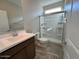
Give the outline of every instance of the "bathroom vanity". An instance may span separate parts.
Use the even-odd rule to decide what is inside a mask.
[[[12,35],[10,34],[7,35],[9,36],[5,35],[6,37],[5,38],[1,38],[0,41],[0,59],[34,59],[35,55],[35,35],[31,33],[25,33],[24,31],[20,31],[22,32],[19,32],[17,36],[14,37],[9,35]]]

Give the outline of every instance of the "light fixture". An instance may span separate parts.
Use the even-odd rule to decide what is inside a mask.
[[[57,8],[50,9],[45,11],[45,14],[48,14],[57,12],[62,11],[62,8],[61,7],[57,7]]]

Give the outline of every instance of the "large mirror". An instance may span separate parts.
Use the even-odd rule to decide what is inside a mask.
[[[8,31],[13,31],[24,30],[24,22],[23,18],[22,7],[21,0],[0,0],[0,34],[4,33]]]

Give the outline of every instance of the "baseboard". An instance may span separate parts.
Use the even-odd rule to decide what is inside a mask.
[[[64,58],[62,59],[70,59],[70,57],[68,52],[65,48],[64,51]]]

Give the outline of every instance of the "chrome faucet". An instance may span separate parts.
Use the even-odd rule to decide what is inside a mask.
[[[12,36],[17,36],[19,34],[15,31],[13,31],[12,34]]]

